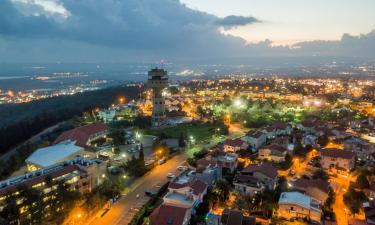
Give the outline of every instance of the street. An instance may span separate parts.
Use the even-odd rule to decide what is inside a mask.
[[[94,225],[116,225],[120,224],[127,225],[131,220],[137,211],[148,201],[149,197],[145,196],[145,191],[152,190],[157,190],[161,186],[167,182],[166,175],[170,172],[174,172],[176,175],[178,171],[176,168],[180,165],[185,162],[186,158],[185,154],[180,154],[167,161],[165,164],[158,166],[142,177],[138,178],[129,188],[129,192],[124,196],[119,199],[103,217],[97,216],[101,214],[100,213],[95,217],[88,221],[87,224]],[[139,196],[137,199],[137,194]]]

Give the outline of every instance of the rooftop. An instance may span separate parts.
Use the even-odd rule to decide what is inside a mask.
[[[78,153],[79,151],[83,150],[83,148],[75,145],[75,141],[70,141],[68,142],[63,142],[59,144],[50,146],[49,147],[41,148],[37,150],[28,157],[25,161],[27,163],[33,164],[37,165],[41,167],[47,167],[62,161],[63,160],[68,157]]]
[[[102,123],[93,123],[95,124],[91,124],[79,127],[76,128],[62,133],[54,142],[54,144],[56,144],[67,140],[76,141],[76,145],[83,147],[86,147],[87,143],[91,136],[92,136],[99,133],[104,132],[108,130],[107,126]]]
[[[310,196],[303,194],[299,192],[284,192],[280,194],[279,204],[295,204],[303,207],[309,209],[313,208],[316,209],[320,210],[320,206],[319,206],[318,202],[314,201]]]
[[[150,218],[150,224],[153,225],[182,225],[184,221],[185,216],[188,210],[188,208],[173,205],[169,204],[163,204],[157,208],[151,213]]]

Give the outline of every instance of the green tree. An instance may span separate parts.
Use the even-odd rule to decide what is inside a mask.
[[[367,199],[366,195],[361,191],[356,191],[353,187],[349,187],[348,191],[343,195],[343,200],[346,206],[350,209],[351,213],[355,215],[355,214],[359,213],[360,210],[362,206],[363,202],[365,202]]]
[[[328,181],[329,177],[327,173],[322,169],[320,169],[313,172],[313,179],[321,179],[325,181]]]
[[[216,195],[217,193],[218,199],[222,202],[226,202],[224,201],[228,200],[230,191],[230,187],[229,183],[225,180],[222,179],[217,181],[216,182],[214,186],[213,191]]]
[[[356,184],[358,188],[363,189],[368,188],[369,186],[369,182],[365,173],[360,173],[357,178],[356,180]]]
[[[183,133],[180,133],[180,138],[179,136],[178,144],[180,148],[184,148],[186,145],[185,139]]]

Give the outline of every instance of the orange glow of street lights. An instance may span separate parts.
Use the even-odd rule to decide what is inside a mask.
[[[120,104],[123,104],[125,101],[125,97],[120,97],[118,100]]]

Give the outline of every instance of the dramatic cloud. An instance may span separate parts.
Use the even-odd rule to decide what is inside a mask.
[[[260,21],[254,17],[248,17],[231,15],[217,20],[216,23],[217,25],[222,26],[226,29],[235,28],[233,27],[243,26],[255,23]]]
[[[249,25],[259,22],[258,18],[237,16],[233,15],[223,18],[188,8],[177,0],[128,0],[124,1],[110,0],[0,0],[0,62],[11,61],[102,61],[123,61],[154,60],[163,58],[187,60],[192,59],[257,56],[282,55],[294,56],[303,55],[339,55],[375,57],[374,44],[374,32],[358,37],[344,35],[341,41],[329,42],[320,41],[316,42],[300,43],[292,48],[286,47],[272,47],[269,40],[256,44],[247,44],[244,39],[220,33],[221,28],[228,29],[239,26]]]

